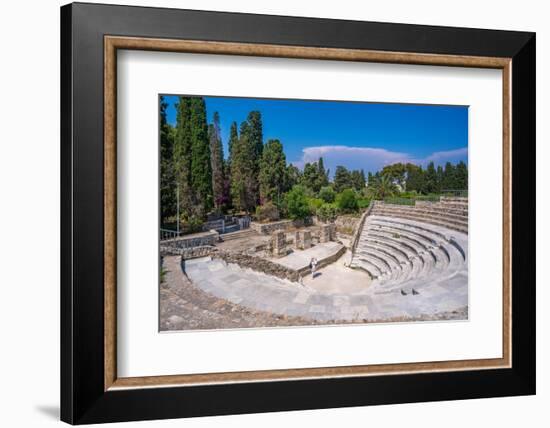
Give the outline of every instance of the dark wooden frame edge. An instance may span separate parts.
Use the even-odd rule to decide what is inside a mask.
[[[535,71],[535,34],[529,33],[422,26],[240,14],[84,4],[72,4],[61,8],[61,375],[61,419],[70,423],[88,423],[288,410],[530,394],[535,392]],[[512,58],[512,147],[513,178],[512,183],[512,281],[514,285],[512,292],[512,368],[503,369],[380,376],[278,381],[200,386],[104,391],[103,314],[103,133],[103,37],[112,35],[324,47],[454,55],[487,56]]]

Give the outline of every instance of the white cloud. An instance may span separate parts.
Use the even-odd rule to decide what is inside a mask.
[[[467,161],[467,147],[453,150],[435,152],[424,158],[420,159],[416,159],[407,153],[401,152],[396,152],[380,148],[364,147],[356,147],[341,145],[329,145],[325,146],[308,147],[302,150],[302,158],[291,163],[302,169],[306,163],[316,162],[322,156],[326,167],[330,170],[332,175],[337,165],[342,165],[349,169],[362,169],[374,172],[380,170],[383,166],[400,162],[405,163],[409,162],[425,166],[432,160],[436,165],[443,164],[448,161],[455,163],[461,160]]]

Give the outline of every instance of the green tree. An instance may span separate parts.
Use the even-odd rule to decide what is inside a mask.
[[[250,212],[254,211],[259,199],[259,193],[256,151],[256,146],[250,138],[250,127],[248,121],[244,121],[240,127],[238,141],[234,142],[231,167],[231,196],[233,201],[233,205],[238,209]]]
[[[407,171],[406,166],[402,163],[395,163],[395,164],[384,166],[381,172],[382,175],[387,176],[397,185],[399,186],[404,190],[406,186],[406,173]]]
[[[332,187],[330,186],[325,186],[320,189],[319,194],[319,198],[323,199],[326,203],[330,203],[334,202],[336,197],[336,193]]]
[[[427,167],[426,170],[424,182],[424,186],[423,191],[426,193],[436,193],[438,188],[437,179],[437,173],[434,164],[434,162],[430,162]]]
[[[368,188],[370,196],[376,199],[382,200],[386,197],[394,195],[397,191],[396,186],[393,182],[390,177],[383,175],[375,176],[373,185]]]
[[[352,212],[357,211],[358,207],[358,203],[357,198],[355,192],[351,189],[346,189],[337,195],[336,204],[339,210],[344,213],[348,213]]]
[[[337,193],[341,193],[345,189],[354,187],[352,181],[350,172],[343,166],[337,166],[336,169],[334,179],[334,189]]]
[[[411,163],[407,163],[405,167],[406,171],[405,188],[409,192],[413,191],[420,192],[424,191],[424,172],[421,166],[418,166]]]
[[[210,145],[208,139],[208,130],[206,116],[206,106],[203,97],[192,97],[190,107],[191,112],[190,116],[191,128],[191,183],[195,196],[195,207],[197,216],[202,217],[212,206],[213,201],[212,194],[212,174],[210,154]]]
[[[324,186],[328,186],[329,182],[328,175],[329,171],[326,171],[324,166],[324,162],[322,157],[320,157],[317,163],[317,182],[315,187],[319,190]]]
[[[238,138],[237,124],[236,122],[232,122],[230,129],[230,134],[228,144],[228,159],[229,171],[231,170],[231,166],[233,155],[233,148],[236,143],[237,142],[239,137]]]
[[[166,114],[166,109],[168,105],[163,96],[161,96],[159,101],[160,113],[160,195],[161,223],[165,223],[167,218],[176,214],[176,181],[175,177],[173,160],[174,146],[174,141],[175,135],[174,128],[167,123]]]
[[[176,106],[176,123],[173,147],[173,160],[174,174],[180,209],[180,214],[184,219],[188,219],[192,215],[194,200],[193,189],[191,183],[191,156],[192,140],[191,115],[191,99],[188,97],[180,97]]]
[[[284,190],[287,169],[286,164],[286,158],[283,150],[283,146],[279,140],[269,140],[265,145],[263,149],[260,165],[259,181],[260,187],[260,195],[262,202],[267,201],[274,201],[276,205],[280,205],[280,198]]]
[[[214,206],[219,213],[225,201],[224,192],[225,179],[224,174],[224,165],[223,150],[220,131],[220,120],[218,112],[215,112],[213,116],[213,123],[209,127],[209,135],[210,153],[212,176],[212,190]]]
[[[295,185],[286,195],[286,206],[288,213],[289,217],[293,219],[304,219],[310,215],[310,211],[308,203],[308,200],[305,189],[302,185]]]
[[[311,191],[313,193],[317,193],[320,189],[319,184],[317,162],[311,163],[305,163],[304,168],[302,175],[300,184]]]
[[[285,192],[289,190],[294,186],[300,183],[302,179],[302,175],[299,169],[295,166],[291,164],[290,163],[287,167],[286,172],[284,190]]]
[[[366,185],[365,178],[363,170],[353,170],[350,175],[351,182],[354,189],[360,192],[364,190]]]
[[[461,161],[456,165],[455,186],[455,190],[467,190],[468,188],[468,169],[466,165],[463,161]]]
[[[443,178],[441,188],[442,186],[442,190],[456,190],[455,187],[455,168],[452,164],[451,162],[446,162],[443,173]]]

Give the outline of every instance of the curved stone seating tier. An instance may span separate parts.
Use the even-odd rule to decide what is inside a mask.
[[[374,208],[372,211],[372,215],[376,215],[393,218],[397,217],[400,218],[414,220],[435,225],[454,230],[467,234],[468,230],[468,226],[467,221],[463,222],[459,222],[457,221],[435,216],[421,214],[413,212],[407,212],[390,210],[386,209]]]
[[[442,220],[439,225],[432,223],[431,218],[419,220],[419,216],[415,214],[414,218],[401,217],[402,210],[396,209],[398,216],[381,216],[377,212],[386,210],[377,210],[366,219],[355,251],[350,266],[367,272],[373,281],[373,286],[388,290],[397,287],[406,287],[413,283],[420,287],[423,281],[439,280],[453,277],[458,274],[467,277],[467,234],[456,231],[455,225]]]
[[[392,212],[396,214],[403,213],[401,214],[415,215],[420,218],[424,217],[429,218],[440,218],[449,221],[467,224],[468,222],[468,216],[463,214],[458,214],[441,211],[436,208],[422,208],[403,206],[398,205],[394,206],[386,205],[376,205],[373,210],[373,214],[378,211]]]

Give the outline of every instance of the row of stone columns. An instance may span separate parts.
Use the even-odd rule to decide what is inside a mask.
[[[286,244],[286,233],[283,231],[277,231],[272,233],[271,243],[273,256],[280,257],[287,255],[288,251]],[[295,232],[295,236],[294,245],[295,249],[304,250],[312,247],[312,236],[310,230],[300,230]],[[329,224],[320,226],[320,234],[319,239],[321,243],[323,243],[335,240],[336,236],[335,224]]]

